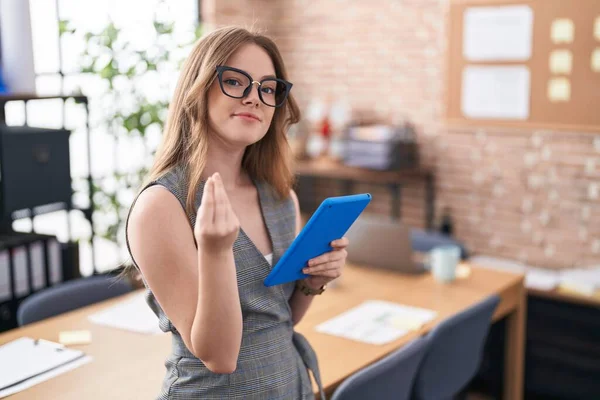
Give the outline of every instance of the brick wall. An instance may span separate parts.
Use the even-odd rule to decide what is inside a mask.
[[[354,109],[382,122],[393,121],[406,116],[418,126],[423,164],[436,170],[438,215],[442,208],[449,207],[456,224],[456,235],[477,253],[522,260],[534,265],[556,268],[600,263],[600,132],[588,133],[504,129],[482,126],[478,128],[448,128],[444,126],[445,65],[447,0],[372,0],[368,2],[355,0],[319,1],[297,0],[269,1],[265,0],[223,1],[203,1],[205,20],[212,26],[235,24],[260,26],[275,39],[283,53],[294,85],[294,92],[302,107],[306,107],[312,99],[328,97],[347,101]],[[403,188],[402,219],[414,226],[423,226],[423,187],[419,183]],[[389,203],[385,189],[360,185],[357,190],[367,190],[374,194],[372,211],[389,213]]]

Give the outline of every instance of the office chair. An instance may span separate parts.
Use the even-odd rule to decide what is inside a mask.
[[[26,298],[20,305],[17,312],[17,321],[19,326],[31,323],[60,314],[130,292],[133,289],[127,281],[111,276],[99,275],[72,280],[42,290]]]
[[[430,342],[427,352],[415,379],[414,398],[418,400],[438,400],[451,399],[460,394],[476,374],[482,359],[483,348],[489,331],[493,314],[500,300],[500,296],[494,295],[473,306],[461,313],[447,319],[434,328],[428,335]]]
[[[404,347],[394,352],[373,364],[360,370],[345,380],[335,391],[331,400],[362,400],[366,399],[391,400],[409,400],[411,394],[416,373],[428,346],[428,339],[422,337],[414,340]]]

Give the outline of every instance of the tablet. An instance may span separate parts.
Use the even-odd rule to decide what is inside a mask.
[[[323,201],[293,242],[271,271],[264,281],[265,286],[272,286],[303,279],[310,275],[301,272],[309,260],[332,250],[330,243],[335,240],[342,238],[369,203],[372,197],[369,193],[328,198]]]

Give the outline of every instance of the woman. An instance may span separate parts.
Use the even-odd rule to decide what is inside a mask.
[[[299,110],[292,96],[283,61],[275,44],[267,37],[238,28],[227,27],[212,32],[198,42],[185,64],[171,104],[163,140],[146,184],[131,208],[126,231],[131,257],[141,273],[147,288],[147,301],[158,317],[161,329],[172,332],[173,350],[165,364],[167,371],[159,398],[212,399],[303,399],[314,398],[307,368],[311,370],[322,392],[316,356],[307,341],[292,329],[306,313],[314,294],[320,294],[328,282],[340,276],[346,257],[347,238],[332,241],[333,251],[311,260],[305,272],[311,275],[306,280],[272,287],[264,287],[263,280],[300,231],[301,222],[297,197],[291,188],[293,176],[289,163],[291,155],[286,138],[287,127],[299,121]]]

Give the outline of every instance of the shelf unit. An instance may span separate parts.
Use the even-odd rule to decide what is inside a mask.
[[[87,182],[89,197],[89,206],[85,208],[74,207],[70,201],[69,204],[61,203],[46,205],[41,205],[33,209],[24,210],[17,212],[17,216],[0,216],[0,229],[5,232],[12,232],[12,225],[13,221],[24,218],[29,218],[32,223],[32,228],[31,232],[35,233],[33,221],[36,216],[62,210],[67,211],[67,225],[69,236],[69,243],[74,244],[73,234],[69,216],[71,210],[76,210],[81,211],[90,225],[91,232],[90,241],[92,269],[94,274],[97,273],[94,243],[95,233],[93,221],[94,199],[94,188],[93,179],[91,175],[91,159],[90,128],[90,118],[88,97],[81,95],[43,95],[41,96],[29,94],[11,94],[7,95],[0,95],[0,124],[6,125],[6,105],[11,102],[23,102],[25,105],[25,121],[24,126],[27,126],[27,103],[40,100],[62,100],[63,124],[63,128],[66,129],[64,125],[66,113],[66,102],[72,99],[75,103],[83,105],[86,115],[85,124],[87,163],[87,175],[83,177]],[[79,262],[75,268],[79,271]]]

